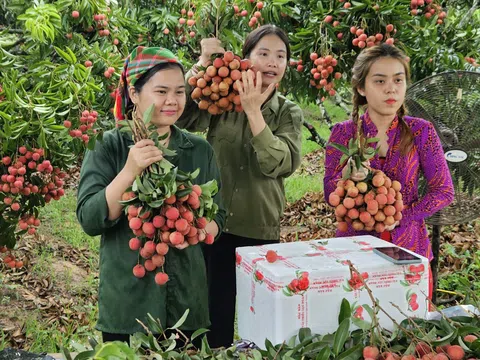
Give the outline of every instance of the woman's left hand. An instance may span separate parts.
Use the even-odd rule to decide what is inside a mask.
[[[273,92],[275,88],[276,84],[270,84],[268,88],[262,93],[262,76],[261,72],[256,72],[256,83],[255,80],[255,73],[251,70],[242,73],[242,83],[238,79],[236,82],[237,88],[240,96],[241,104],[243,109],[247,115],[252,114],[256,111],[260,111],[261,107]]]
[[[182,250],[190,246],[188,242],[186,241],[182,242],[184,243],[178,245],[174,245],[175,248],[181,250]]]
[[[399,221],[396,221],[393,225],[387,226],[385,226],[385,230],[387,231],[391,231],[395,229],[399,224]]]

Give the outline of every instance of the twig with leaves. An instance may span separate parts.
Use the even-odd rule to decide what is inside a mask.
[[[368,285],[364,281],[364,286],[372,302],[373,306],[373,317],[372,321],[375,325],[373,326],[377,327],[378,331],[379,338],[382,343],[382,347],[387,348],[386,343],[382,334],[380,325],[378,321],[376,308],[382,312],[394,323],[397,328],[401,330],[408,336],[413,340],[420,341],[420,340],[416,334],[410,330],[404,327],[400,324],[380,305],[378,301],[374,296],[372,291]],[[351,273],[354,273],[361,278],[362,278],[360,273],[353,265],[350,260],[348,263]]]
[[[350,139],[347,147],[341,144],[333,143],[328,143],[328,145],[333,147],[343,153],[339,163],[342,165],[347,163],[348,168],[344,175],[344,179],[350,178],[351,175],[358,172],[365,172],[365,178],[372,169],[367,165],[379,150],[370,146],[370,144],[378,142],[380,138],[372,138],[364,136],[361,132],[361,120],[356,129],[356,136]]]

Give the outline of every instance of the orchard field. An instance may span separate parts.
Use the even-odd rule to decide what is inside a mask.
[[[40,1],[0,1],[0,247],[4,261],[0,261],[0,348],[13,347],[39,352],[59,352],[62,346],[76,352],[75,343],[86,344],[89,336],[100,335],[93,329],[97,315],[96,301],[99,239],[83,234],[75,216],[76,188],[83,152],[101,139],[103,132],[115,126],[111,109],[124,58],[137,45],[166,47],[174,51],[188,68],[197,60],[202,37],[217,36],[228,49],[239,55],[245,35],[258,25],[272,23],[286,29],[291,40],[292,54],[286,76],[279,89],[301,105],[308,123],[303,130],[302,166],[285,182],[288,204],[282,224],[282,241],[292,241],[333,236],[335,227],[333,210],[324,202],[322,193],[323,157],[322,141],[312,141],[308,126],[313,126],[321,139],[327,140],[332,123],[348,119],[350,107],[349,78],[355,57],[361,49],[379,42],[391,43],[403,49],[410,58],[413,82],[446,70],[480,71],[480,3],[476,0],[458,0],[306,1],[205,0],[187,1],[132,1],[74,0]],[[480,222],[443,227],[442,234],[438,304],[479,303],[476,295],[480,286]],[[478,334],[478,325],[471,323],[471,331]],[[358,351],[344,357],[359,359]],[[467,330],[457,330],[457,336],[466,334]],[[273,350],[278,354],[289,348]]]

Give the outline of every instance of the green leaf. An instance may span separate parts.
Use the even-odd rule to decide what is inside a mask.
[[[367,138],[366,141],[367,144],[379,142],[377,141],[380,141],[380,138],[374,137],[376,138]]]
[[[162,334],[164,332],[160,325],[159,324],[153,317],[150,313],[147,313],[147,323],[149,330],[150,330],[154,333],[158,334]]]
[[[441,346],[446,345],[451,343],[452,339],[453,339],[458,336],[458,331],[456,330],[449,334],[437,340],[432,341],[432,345],[435,346]]]
[[[348,144],[348,148],[351,153],[352,150],[356,150],[355,147],[354,141],[355,142],[354,138],[350,138]]]
[[[152,208],[158,209],[159,208],[164,204],[164,200],[162,199],[158,200],[148,202],[148,205]]]
[[[327,146],[330,146],[338,150],[347,155],[349,155],[349,150],[343,145],[335,143],[328,143]]]
[[[170,329],[176,329],[180,327],[185,321],[189,313],[189,309],[188,308],[179,320],[178,320],[176,324],[169,328]]]
[[[346,169],[345,173],[343,178],[344,180],[349,178],[351,175],[352,171],[351,166],[347,166]]]
[[[458,336],[457,339],[458,343],[462,348],[465,351],[470,351],[469,347],[465,344],[461,336]]]
[[[357,156],[354,157],[356,169],[359,170],[363,167],[361,163],[360,158]]]
[[[405,350],[404,354],[407,355],[413,355],[415,354],[416,342],[411,342],[407,349]]]
[[[150,123],[152,116],[155,105],[153,104],[151,105],[150,105],[144,113],[143,116],[143,120],[146,125]]]
[[[139,191],[143,194],[147,194],[149,193],[145,187],[144,187],[142,182],[140,176],[137,175],[136,178],[135,183],[137,186]],[[135,191],[134,189],[133,191]]]
[[[196,178],[198,177],[196,176],[198,176],[200,172],[200,168],[197,168],[195,171],[190,174],[190,179],[192,180]]]
[[[352,317],[352,324],[356,326],[365,331],[371,329],[372,325],[370,322],[363,320],[358,318]]]
[[[265,348],[269,354],[270,353],[272,356],[276,356],[277,351],[275,347],[271,342],[270,340],[266,339],[265,342]]]
[[[188,173],[185,173],[179,170],[176,175],[176,180],[180,182],[184,182],[190,179]]]
[[[147,193],[150,194],[154,191],[154,187],[146,176],[143,177],[143,181],[142,183],[144,187],[145,188]]]
[[[330,358],[331,352],[330,348],[329,347],[325,347],[321,350],[320,351],[315,359],[316,360],[327,360]]]
[[[349,155],[347,154],[343,154],[339,162],[340,165],[342,165],[349,159]]]
[[[342,353],[337,357],[334,359],[339,360],[357,360],[362,358],[363,348],[364,344],[360,343],[355,346],[349,349]]]
[[[464,323],[464,324],[472,322],[474,318],[467,316],[454,316],[456,317],[451,317],[450,320],[457,322]]]
[[[192,188],[184,188],[186,189],[179,190],[176,192],[176,196],[177,198],[181,198],[185,196],[190,194],[193,191]]]
[[[405,349],[405,346],[400,344],[396,344],[396,345],[391,346],[389,350],[392,352],[402,352],[402,354]]]
[[[214,179],[200,186],[202,190],[202,194],[207,191],[211,193],[211,196],[214,196],[218,191],[218,185],[216,180]]]
[[[95,353],[95,358],[106,358],[110,357],[117,358],[123,358],[123,352],[119,346],[118,341],[107,343],[106,343],[99,345],[99,350]],[[77,360],[77,356],[76,359]]]
[[[56,52],[65,60],[69,63],[72,64],[74,64],[73,58],[66,52],[55,46],[54,47]]]
[[[338,323],[341,324],[344,319],[350,318],[351,314],[351,307],[349,302],[347,299],[343,298],[341,304],[341,306],[338,318]]]
[[[451,325],[446,319],[442,318],[441,317],[439,324],[440,327],[447,333],[453,332],[457,329]]]
[[[262,354],[256,349],[255,348],[252,352],[254,359],[255,360],[262,360],[263,358],[262,359]]]
[[[67,99],[60,101],[64,104],[71,104],[73,100],[73,96],[71,93],[68,98],[69,99]]]
[[[171,157],[176,155],[176,151],[169,149],[168,148],[161,145],[158,146],[162,152],[164,156],[168,156]]]
[[[200,329],[196,330],[192,335],[191,338],[192,341],[196,338],[208,332],[210,330],[206,329]]]
[[[68,349],[62,346],[61,348],[61,352],[65,360],[73,360],[71,355]]]
[[[77,60],[75,53],[68,47],[66,47],[67,50],[72,60],[72,64],[74,64],[78,61]]]
[[[160,135],[157,134],[159,133],[155,133],[154,135],[154,139],[155,137],[159,140],[163,140],[168,139],[166,138],[170,135],[167,133],[166,133],[160,136]]]
[[[91,350],[87,351],[79,353],[76,355],[74,360],[84,360],[91,359],[95,357],[96,353],[94,350]]]
[[[337,330],[335,333],[333,347],[333,351],[334,355],[338,355],[343,348],[347,339],[349,335],[350,320],[351,319],[347,318],[342,321]]]
[[[302,351],[302,356],[304,356],[308,358],[312,357],[320,351],[320,349],[324,349],[325,348],[329,349],[329,353],[330,351],[330,344],[326,341],[315,341],[315,337],[311,338],[312,342],[310,344],[306,345]]]
[[[310,328],[301,328],[299,331],[298,338],[299,336],[299,341],[302,342],[308,337],[310,337],[312,335],[311,330]]]
[[[374,316],[376,316],[373,311],[373,310],[368,304],[364,304],[363,307],[366,310],[370,317],[370,319],[374,319]]]
[[[479,327],[471,326],[463,326],[459,328],[458,329],[458,334],[461,335],[472,334],[476,333],[480,333],[480,329]],[[470,320],[472,320],[475,318],[466,317]]]
[[[91,337],[89,337],[88,340],[89,343],[92,348],[94,348],[98,346],[98,342],[95,338]]]

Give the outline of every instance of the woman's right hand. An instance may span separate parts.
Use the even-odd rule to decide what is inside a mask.
[[[368,173],[368,167],[370,166],[370,162],[366,161],[362,163],[362,168],[359,170],[357,169],[355,164],[352,159],[353,158],[350,158],[345,166],[342,171],[342,178],[345,178],[345,176],[350,166],[352,170],[351,173],[349,177],[352,181],[362,181],[367,177]]]
[[[225,49],[223,48],[220,40],[216,38],[207,38],[201,40],[201,48],[200,65],[205,66],[209,63],[212,55],[215,54],[221,54],[225,53]]]
[[[136,176],[141,174],[143,170],[152,164],[159,161],[163,158],[162,152],[156,147],[154,142],[150,139],[145,139],[138,142],[132,147],[130,149],[126,163],[123,169],[130,174]]]

